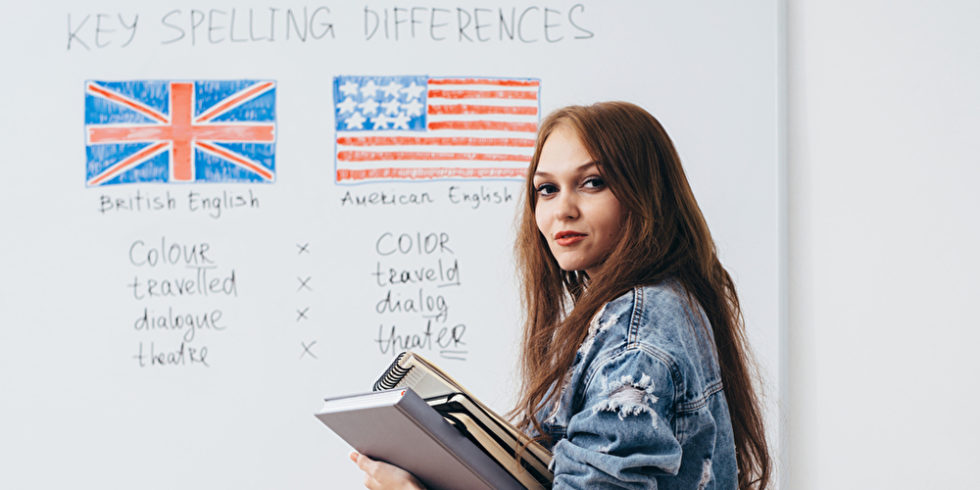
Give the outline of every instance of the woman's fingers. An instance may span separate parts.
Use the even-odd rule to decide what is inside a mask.
[[[353,451],[350,456],[352,460],[357,464],[358,468],[373,476],[379,469],[379,462],[372,459],[362,454]]]
[[[370,490],[383,490],[384,488],[382,484],[377,480],[370,475],[366,475],[364,481],[364,486]]]
[[[380,463],[366,456],[355,451],[350,453],[349,457],[358,467],[360,470],[365,471],[364,486],[370,490],[381,490],[386,487],[383,483],[384,471]]]
[[[398,467],[379,461],[374,460],[366,456],[355,451],[349,454],[349,458],[357,464],[358,468],[365,472],[365,476],[364,485],[371,490],[378,490],[386,488],[421,488],[421,486],[415,478],[409,473]]]

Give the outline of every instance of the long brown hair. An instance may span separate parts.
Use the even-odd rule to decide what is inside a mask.
[[[738,299],[732,279],[719,262],[711,235],[688,183],[675,148],[659,122],[644,109],[626,102],[608,102],[585,106],[570,106],[551,113],[542,123],[527,178],[522,216],[515,246],[526,314],[521,354],[522,394],[513,413],[522,427],[543,433],[535,414],[540,407],[557,402],[559,381],[564,377],[585,337],[590,319],[608,302],[638,285],[654,284],[674,278],[705,311],[714,335],[725,395],[729,406],[734,436],[740,489],[767,488],[771,467],[759,401],[753,389],[750,358]],[[545,141],[557,127],[573,129],[596,164],[610,190],[627,212],[621,240],[591,278],[583,271],[562,271],[535,223],[536,192],[532,180]]]

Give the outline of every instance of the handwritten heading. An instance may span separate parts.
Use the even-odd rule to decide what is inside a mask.
[[[135,12],[81,12],[67,13],[66,47],[68,51],[86,52],[152,46],[212,46],[286,42],[293,43],[330,42],[356,40],[380,43],[419,42],[469,44],[487,43],[548,44],[589,40],[596,36],[585,5],[579,3],[571,5],[535,5],[483,7],[461,6],[450,8],[410,5],[387,7],[366,5],[358,13],[340,17],[327,6],[242,8],[173,9],[158,15]]]

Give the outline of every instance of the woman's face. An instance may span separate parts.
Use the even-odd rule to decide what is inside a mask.
[[[543,146],[537,168],[533,176],[533,184],[537,194],[535,217],[538,229],[546,239],[552,254],[562,269],[566,271],[584,270],[591,275],[604,262],[621,238],[626,212],[600,176],[598,167],[573,130],[560,125],[547,138]]]

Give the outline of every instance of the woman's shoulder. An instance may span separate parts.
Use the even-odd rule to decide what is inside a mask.
[[[706,392],[720,389],[720,376],[710,324],[701,307],[693,297],[689,297],[682,285],[675,281],[666,281],[657,284],[637,286],[607,303],[594,318],[583,350],[596,367],[613,358],[653,358],[663,365],[677,387],[680,398],[699,397]]]
[[[629,348],[644,344],[651,344],[655,347],[686,341],[692,330],[700,330],[693,327],[708,327],[708,321],[701,308],[693,297],[688,296],[682,285],[675,281],[672,280],[650,285],[637,286],[606,303],[593,320],[592,331],[617,330],[617,334],[608,339],[622,348]]]

